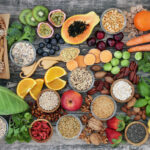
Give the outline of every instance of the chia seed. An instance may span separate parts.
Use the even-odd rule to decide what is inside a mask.
[[[146,131],[143,125],[142,125],[138,123],[134,124],[130,126],[129,127],[127,131],[127,137],[131,142],[135,143],[139,143],[144,140],[144,139],[146,135]]]

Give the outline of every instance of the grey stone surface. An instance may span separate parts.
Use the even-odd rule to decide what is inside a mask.
[[[11,15],[11,22],[18,19],[18,16],[21,10],[27,8],[32,8],[36,5],[44,5],[48,7],[50,11],[51,10],[59,8],[65,11],[68,17],[72,15],[82,13],[86,13],[90,11],[94,11],[100,15],[104,10],[108,8],[115,7],[125,10],[129,10],[130,7],[135,5],[138,4],[143,4],[144,8],[150,9],[149,0],[96,0],[43,0],[0,0],[0,13],[10,13]],[[48,150],[82,150],[80,149],[87,150],[111,150],[112,148],[108,145],[102,145],[98,146],[88,145],[80,140],[76,139],[77,140],[64,140],[58,137],[58,136],[55,131],[55,123],[54,126],[54,135],[53,135],[51,140],[50,140],[46,143],[40,144],[36,143],[33,141],[29,143],[20,143],[16,142],[16,143],[10,145],[5,143],[4,139],[0,141],[0,150],[43,150],[41,149]],[[2,85],[8,88],[9,88],[15,92],[17,83],[21,80],[19,76],[20,68],[15,66],[10,62],[10,66],[11,78],[10,80],[0,80],[0,85]],[[119,146],[116,150],[138,150],[136,149],[143,150],[149,150],[150,148],[149,146],[150,142],[149,140],[145,145],[139,147],[135,147],[128,144],[127,143]],[[36,72],[32,77],[35,79],[37,78],[41,78],[44,76],[45,70],[43,70],[39,68]],[[80,48],[82,54],[86,54],[89,49],[89,47],[87,47],[86,43],[84,43],[76,46]],[[75,112],[72,112],[78,116],[80,116],[82,113],[79,111]],[[34,43],[36,47],[39,42],[40,39],[37,39]],[[118,104],[118,109],[117,113],[119,114],[120,106],[122,105]],[[61,47],[61,48],[69,46],[70,45],[66,44],[62,46]],[[60,94],[65,90],[69,88],[69,86],[68,86],[62,91],[60,91]],[[148,74],[144,74],[138,73],[141,75],[145,76],[149,76]],[[31,100],[30,96],[27,96],[26,100]],[[66,66],[62,63],[58,63],[63,67],[65,67]],[[95,31],[100,28],[98,24],[95,30],[94,28]],[[128,40],[125,36],[124,41]],[[57,29],[56,32],[59,32],[59,29]],[[108,36],[107,34],[106,39]],[[112,50],[113,52],[113,49],[109,49]]]

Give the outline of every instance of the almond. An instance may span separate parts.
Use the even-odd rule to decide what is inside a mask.
[[[129,108],[133,107],[136,101],[136,98],[134,96],[127,104],[128,109]]]
[[[101,70],[101,66],[97,65],[93,65],[91,68],[92,71],[97,72],[95,71],[100,71]]]
[[[112,77],[108,76],[106,76],[105,79],[105,81],[111,84],[115,81],[114,80]]]
[[[104,77],[107,73],[104,71],[100,71],[95,73],[95,77],[96,79],[100,79]]]
[[[101,94],[106,94],[106,95],[110,94],[110,91],[106,89],[105,89],[101,91]]]

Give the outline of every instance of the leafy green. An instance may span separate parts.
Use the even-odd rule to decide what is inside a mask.
[[[8,144],[12,144],[13,143],[17,140],[21,142],[30,142],[31,138],[29,134],[29,130],[31,122],[33,121],[33,117],[32,116],[29,112],[24,112],[26,113],[23,113],[12,115],[11,119],[9,121],[9,127],[8,132],[5,138],[5,139]]]
[[[150,117],[150,104],[146,106],[146,115]]]
[[[20,113],[26,111],[28,108],[29,110],[29,107],[27,103],[22,99],[10,90],[4,87],[0,86],[0,115],[7,115]]]
[[[139,99],[138,99],[135,104],[134,107],[142,107],[146,106],[148,102],[147,103],[147,99],[143,99],[145,98],[141,99],[143,98]]]

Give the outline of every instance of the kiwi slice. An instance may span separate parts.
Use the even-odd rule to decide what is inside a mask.
[[[27,25],[26,19],[25,18],[27,14],[33,12],[29,9],[24,9],[24,11],[23,9],[19,15],[19,19],[22,24]]]
[[[48,19],[48,15],[49,11],[46,7],[39,5],[37,7],[36,5],[33,9],[32,13],[34,18],[39,22],[46,21]]]
[[[33,26],[37,26],[38,24],[38,20],[37,22],[33,16],[32,17],[32,12],[29,13],[25,16],[26,22],[28,25]]]

